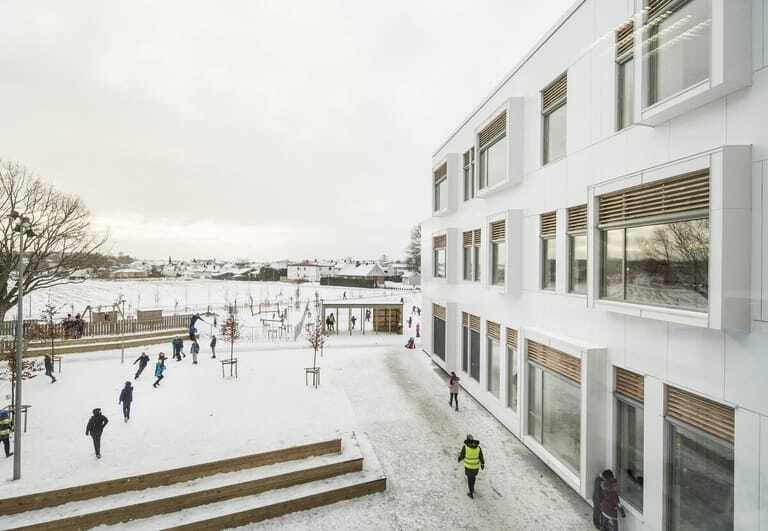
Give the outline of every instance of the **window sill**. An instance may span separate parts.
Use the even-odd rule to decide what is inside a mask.
[[[432,216],[433,217],[444,217],[453,213],[452,209],[444,208],[437,211],[433,211]]]
[[[574,472],[552,454],[540,443],[530,435],[523,435],[523,444],[528,447],[533,453],[543,461],[570,486],[577,492],[580,492],[580,484],[581,482],[579,474]]]
[[[542,169],[556,164],[566,159],[568,155],[566,154],[559,157],[553,160],[545,162],[542,161],[541,167]]]
[[[513,183],[508,179],[501,182],[485,188],[478,190],[475,197],[478,198],[483,198],[487,197],[512,186]]]
[[[631,303],[607,301],[608,300],[599,300],[595,302],[595,307],[611,312],[638,317],[651,319],[704,328],[708,328],[709,322],[709,317],[707,313],[684,310]]]
[[[587,296],[588,295],[584,293],[571,292],[567,292],[563,295],[573,298],[581,300],[586,300]]]

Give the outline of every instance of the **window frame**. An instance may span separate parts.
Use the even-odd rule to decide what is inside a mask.
[[[635,409],[635,414],[640,415],[643,419],[643,426],[645,426],[644,417],[644,404],[637,401],[618,392],[614,392],[615,421],[614,438],[614,469],[620,472],[621,468],[620,457],[621,453],[620,448],[622,438],[620,416],[620,403]],[[619,494],[622,500],[633,509],[642,514],[644,507],[644,485],[640,486],[641,494],[641,504],[639,508],[627,498],[621,495],[621,484],[619,481]],[[640,449],[643,460],[645,455],[645,438],[643,431],[642,436],[642,446]],[[620,480],[620,473],[616,478]]]
[[[481,229],[472,229],[462,232],[462,279],[466,282],[479,282],[481,269],[480,265]],[[467,233],[470,233],[471,244],[466,244]],[[469,255],[469,271],[467,268],[467,252]],[[480,235],[477,234],[480,230]]]
[[[463,201],[466,202],[472,199],[474,199],[477,191],[475,168],[475,148],[473,146],[463,154],[463,159],[464,164],[462,169],[463,173]]]
[[[502,289],[506,287],[508,259],[507,252],[507,227],[508,223],[506,218],[502,218],[490,220],[488,224],[488,239],[489,245],[488,252],[489,272],[488,281],[489,286]],[[493,232],[494,225],[503,223],[503,229],[504,233],[502,238],[494,239]],[[500,277],[497,276],[498,270],[498,260],[501,256],[503,260],[503,269]]]
[[[488,189],[503,183],[505,179],[502,179],[500,182],[492,184],[488,184],[486,175],[487,169],[486,155],[490,149],[506,139],[506,131],[502,131],[495,136],[485,145],[479,149],[478,160],[478,167],[477,192]]]
[[[433,258],[432,268],[433,278],[440,279],[447,279],[447,275],[448,271],[447,266],[447,235],[435,235],[432,239],[432,260]],[[442,253],[442,258],[443,274],[438,274],[438,266],[440,262],[439,258]],[[440,247],[436,246],[436,238],[444,238],[444,246]]]
[[[540,252],[541,256],[540,273],[540,280],[541,290],[551,292],[556,291],[556,286],[557,282],[556,279],[557,271],[556,248],[556,236],[540,236]],[[545,264],[547,260],[547,255],[545,251],[550,242],[554,242],[555,252],[554,268],[555,280],[551,287],[547,285]]]
[[[446,362],[447,346],[447,324],[446,320],[439,317],[433,314],[432,316],[433,320],[432,335],[432,354],[437,357]],[[438,353],[435,347],[435,340],[437,328],[435,325],[436,320],[442,323],[443,338],[442,347],[442,356]]]
[[[520,400],[518,396],[520,384],[520,373],[518,369],[518,363],[519,359],[518,348],[508,344],[506,345],[507,367],[507,407],[517,414],[519,409]],[[516,377],[514,387],[512,384],[512,378],[513,374]]]
[[[567,132],[564,144],[566,145],[564,153],[556,158],[551,158],[550,149],[550,116],[557,111],[564,107],[567,107],[567,100],[564,101],[546,111],[542,111],[542,128],[543,132],[542,141],[542,165],[545,166],[554,162],[556,162],[566,157],[567,151]],[[566,130],[567,128],[567,113],[566,115]]]
[[[616,131],[619,132],[633,125],[635,120],[635,113],[634,108],[635,94],[634,79],[635,59],[633,53],[629,53],[616,60],[616,92],[617,96],[616,101]],[[624,103],[625,91],[628,87],[632,99],[629,103],[629,116],[625,116],[624,109]],[[629,78],[632,82],[629,87],[625,86]],[[628,70],[632,72],[631,77],[627,75]]]

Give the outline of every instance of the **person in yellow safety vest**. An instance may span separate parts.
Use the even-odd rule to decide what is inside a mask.
[[[12,430],[12,422],[8,410],[0,410],[0,439],[3,444],[6,457],[10,457],[14,453],[10,451],[10,434]]]
[[[479,441],[474,439],[472,435],[468,434],[458,457],[459,462],[463,461],[469,489],[468,496],[474,499],[474,488],[477,475],[480,469],[484,470],[485,462],[482,450],[479,446]]]

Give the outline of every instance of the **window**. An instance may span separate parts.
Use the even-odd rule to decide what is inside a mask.
[[[445,361],[446,337],[446,312],[445,307],[439,305],[433,304],[433,354]]]
[[[617,367],[615,374],[616,436],[616,463],[617,477],[619,484],[619,493],[623,500],[639,511],[643,511],[643,493],[644,471],[643,463],[644,449],[643,445],[644,437],[643,405],[644,401],[644,380],[642,376]]]
[[[602,245],[601,284],[601,297],[605,299],[704,311],[708,309],[709,215],[709,175],[705,172],[604,195],[599,198],[599,223]]]
[[[436,278],[446,278],[446,249],[447,239],[445,235],[433,237],[433,276]]]
[[[617,130],[621,130],[632,124],[634,120],[634,23],[630,20],[616,32],[616,55],[617,89]]]
[[[469,281],[480,281],[480,252],[481,230],[477,229],[472,231],[465,231],[463,234],[463,279]]]
[[[567,99],[567,72],[542,91],[543,142],[543,165],[563,157],[566,153]]]
[[[500,327],[498,323],[487,321],[486,325],[487,331],[487,390],[497,398],[499,398],[501,378],[500,365]]]
[[[546,214],[542,214],[540,218],[540,227],[541,249],[542,260],[541,277],[541,287],[545,290],[554,290],[556,286],[556,212],[551,212]]]
[[[491,261],[492,265],[491,278],[491,284],[498,286],[503,286],[505,282],[506,262],[506,222],[503,220],[491,223],[490,227],[491,237]]]
[[[478,382],[480,379],[480,317],[469,314],[469,345],[470,360],[469,375]]]
[[[469,318],[469,314],[462,312],[462,349],[461,368],[464,373],[468,372],[469,360],[469,349],[470,337]]]
[[[528,341],[529,396],[528,434],[535,439],[556,458],[577,475],[580,469],[581,415],[581,393],[580,389],[581,375],[581,360],[532,341]]]
[[[666,409],[667,439],[665,484],[666,507],[666,529],[673,531],[693,529],[704,531],[734,530],[734,410],[725,406],[672,387],[668,387]]]
[[[434,206],[433,211],[437,212],[448,207],[447,195],[448,191],[447,178],[447,164],[445,163],[434,172],[433,199]]]
[[[569,292],[574,293],[583,294],[587,294],[587,205],[583,205],[568,209],[567,220],[569,269],[568,270],[568,280]]]
[[[463,173],[464,195],[464,201],[474,198],[475,194],[475,149],[472,148],[463,154]]]
[[[507,385],[508,396],[507,401],[508,407],[517,413],[518,395],[518,378],[517,355],[517,350],[518,334],[516,330],[507,327],[506,345],[507,347],[507,365],[508,387]]]
[[[712,24],[712,0],[648,0],[647,5],[647,15],[646,22],[648,63],[649,67],[648,82],[649,105],[652,105],[708,79],[710,75]]]
[[[506,180],[507,146],[505,142],[507,115],[505,110],[479,133],[478,137],[480,170],[478,186],[480,190],[496,185]]]

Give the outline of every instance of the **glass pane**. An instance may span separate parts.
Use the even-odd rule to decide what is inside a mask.
[[[542,442],[545,448],[573,471],[578,473],[580,466],[580,435],[581,415],[580,411],[581,399],[580,387],[562,377],[557,376],[547,371],[543,371],[543,425]]]
[[[463,325],[462,330],[462,370],[467,373],[468,369],[468,357],[469,355],[468,348],[469,328]]]
[[[618,76],[618,108],[617,125],[619,130],[625,128],[633,123],[634,109],[634,60],[630,59],[618,65],[617,64]]]
[[[473,268],[472,259],[473,251],[472,247],[463,247],[463,280],[472,280]]]
[[[434,276],[440,278],[444,278],[446,275],[446,266],[445,262],[446,254],[445,248],[439,248],[434,250]]]
[[[440,200],[441,200],[440,193],[440,187],[438,183],[435,183],[434,186],[433,193],[434,211],[436,212],[440,210],[441,209],[441,205]]]
[[[517,411],[518,394],[518,375],[516,351],[517,350],[507,347],[508,371],[508,406],[515,411]]]
[[[542,378],[541,369],[529,363],[529,393],[528,404],[529,408],[528,415],[528,434],[533,437],[541,443],[541,418],[542,410],[541,393],[542,389],[541,380]]]
[[[470,376],[479,382],[480,376],[480,336],[479,332],[471,331],[470,340]]]
[[[448,207],[448,197],[447,199],[448,190],[447,179],[444,179],[439,185],[439,205],[440,205],[439,209],[443,209]]]
[[[480,280],[480,250],[479,246],[474,246],[473,251],[474,249],[474,273],[473,280],[478,281]]]
[[[544,144],[544,164],[556,160],[566,155],[566,128],[567,104],[562,106],[544,116],[544,129],[545,133]]]
[[[471,176],[469,167],[465,167],[463,172],[464,190],[464,199],[465,201],[471,198],[471,191],[472,193],[471,184]]]
[[[626,228],[626,300],[636,302],[706,311],[708,307],[708,281],[709,225],[706,219],[668,224]]]
[[[625,501],[640,511],[643,509],[643,482],[644,478],[643,465],[643,410],[618,399],[617,402],[617,467],[620,495]]]
[[[556,241],[553,237],[552,239],[542,239],[542,289],[554,290],[556,285],[556,252],[555,245]]]
[[[499,348],[499,343],[497,340],[489,338],[487,343],[488,363],[488,391],[498,398],[500,390],[500,371]]]
[[[652,104],[665,99],[701,81],[708,79],[710,74],[711,40],[711,0],[694,0],[686,3],[654,25],[650,31],[650,50],[651,80],[650,103]]]
[[[569,262],[569,291],[576,293],[587,294],[587,239],[586,235],[570,236],[569,249],[570,253]]]
[[[601,297],[614,300],[624,300],[623,272],[624,240],[624,229],[617,229],[615,230],[603,231],[602,236],[603,248],[602,257],[601,280]]]
[[[433,317],[433,353],[445,361],[445,321],[437,317]]]
[[[493,269],[492,284],[497,285],[503,285],[505,280],[505,272],[506,264],[505,247],[505,243],[492,243],[492,261]]]
[[[506,144],[505,137],[501,137],[490,146],[484,149],[481,153],[481,188],[485,187],[489,187],[504,181],[506,177]]]
[[[733,447],[708,436],[675,426],[669,423],[670,433],[666,492],[667,498],[667,529],[671,531],[684,530],[711,531],[728,531],[733,529],[734,519],[734,454]]]

